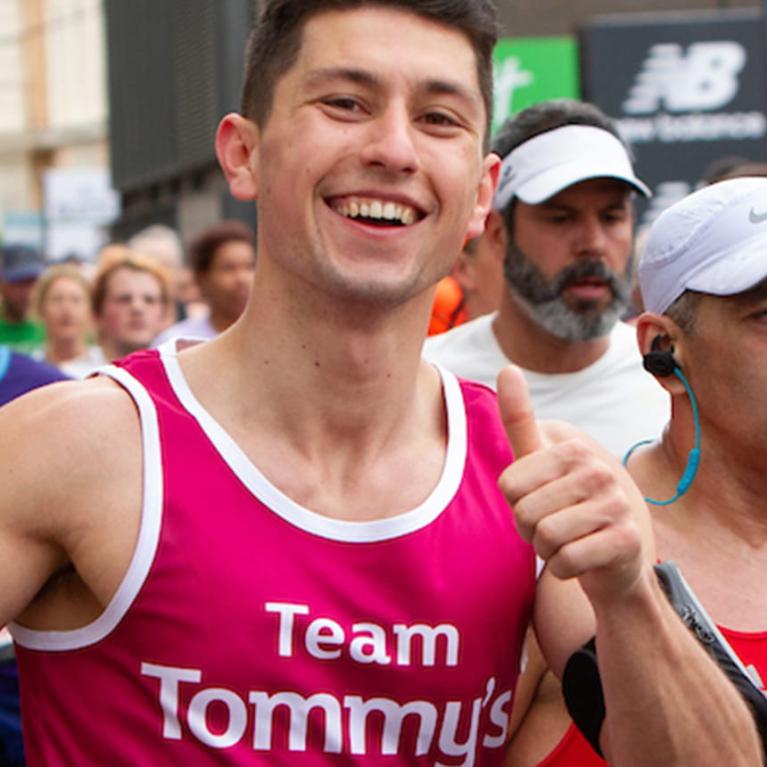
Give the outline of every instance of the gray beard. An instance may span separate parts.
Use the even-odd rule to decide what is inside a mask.
[[[511,239],[508,247],[504,268],[506,280],[519,306],[528,317],[552,335],[562,340],[574,342],[591,340],[607,335],[624,314],[630,302],[634,259],[630,259],[624,274],[618,276],[600,260],[584,260],[565,268],[551,280],[547,279]],[[612,291],[613,299],[607,307],[600,308],[596,302],[582,301],[570,307],[561,296],[563,290],[570,282],[588,277],[597,277],[604,280]]]

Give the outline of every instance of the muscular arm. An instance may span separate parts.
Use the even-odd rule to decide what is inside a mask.
[[[18,618],[36,628],[63,629],[86,623],[107,604],[128,564],[138,525],[141,492],[139,426],[132,404],[124,392],[106,380],[60,384],[33,392],[0,409],[0,583],[0,626]],[[56,573],[66,573],[66,598],[58,596],[49,579]]]
[[[607,713],[601,740],[611,763],[620,767],[648,767],[661,764],[706,765],[759,765],[760,748],[750,713],[730,683],[700,647],[664,599],[652,570],[654,555],[648,514],[642,497],[622,467],[596,445],[557,427],[543,435],[537,430],[527,396],[507,387],[513,380],[499,387],[502,410],[514,451],[519,458],[504,475],[501,485],[515,509],[518,526],[548,564],[536,596],[535,628],[548,665],[560,676],[571,653],[595,633]]]

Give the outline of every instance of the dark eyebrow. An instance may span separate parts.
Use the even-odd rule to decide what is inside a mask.
[[[370,87],[376,86],[380,84],[380,79],[370,72],[366,70],[349,67],[329,67],[315,70],[308,73],[305,79],[305,84],[310,87],[321,85],[327,82],[338,80],[343,80]]]
[[[577,206],[572,206],[559,202],[551,200],[540,202],[536,207],[550,211],[558,211],[573,212],[577,210]],[[630,201],[630,192],[618,199],[614,199],[606,203],[600,210],[604,211],[613,210],[626,210],[626,203]]]
[[[455,96],[464,101],[471,103],[478,103],[482,100],[474,92],[460,84],[452,81],[436,80],[430,80],[423,83],[423,88],[426,93],[434,95],[442,95]]]
[[[340,66],[323,68],[308,72],[304,82],[309,87],[315,87],[334,80],[346,81],[368,87],[378,87],[383,84],[379,77],[367,70],[351,67]],[[459,83],[437,79],[424,81],[419,88],[424,92],[431,95],[443,95],[454,96],[470,104],[478,104],[480,100],[479,96]]]

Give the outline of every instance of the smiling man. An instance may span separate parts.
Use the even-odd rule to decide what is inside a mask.
[[[596,631],[609,709],[602,733],[605,747],[621,765],[663,764],[673,752],[695,763],[751,764],[757,748],[747,710],[666,603],[654,578],[642,498],[611,457],[557,431],[538,432],[521,379],[506,370],[501,395],[505,431],[492,392],[433,369],[419,357],[436,285],[466,236],[478,236],[490,207],[500,161],[484,149],[489,116],[495,19],[490,3],[467,0],[411,0],[396,2],[274,0],[265,3],[250,49],[242,113],[225,116],[216,135],[218,155],[234,196],[259,205],[258,251],[252,299],[238,322],[211,341],[183,349],[172,343],[127,357],[98,378],[16,403],[0,414],[0,623],[13,617],[30,765],[130,765],[500,765],[526,627],[533,611],[548,661],[559,673],[576,648]],[[549,566],[536,592],[533,542]]]
[[[523,369],[538,417],[569,420],[618,456],[641,437],[659,433],[668,418],[668,406],[659,387],[646,379],[635,343],[633,329],[619,320],[628,307],[633,275],[633,194],[650,194],[634,173],[631,158],[610,120],[595,105],[567,100],[557,100],[534,105],[507,122],[496,137],[494,149],[504,160],[498,192],[479,246],[505,270],[506,284],[498,311],[426,341],[425,356],[461,376],[494,386],[499,371],[511,361]]]

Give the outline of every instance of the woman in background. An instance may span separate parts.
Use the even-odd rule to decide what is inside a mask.
[[[35,356],[52,364],[73,378],[83,378],[106,362],[99,347],[89,344],[92,324],[90,285],[86,277],[77,266],[70,264],[61,264],[50,267],[41,277],[37,285],[36,304],[37,313],[46,330],[46,339],[44,347]]]

